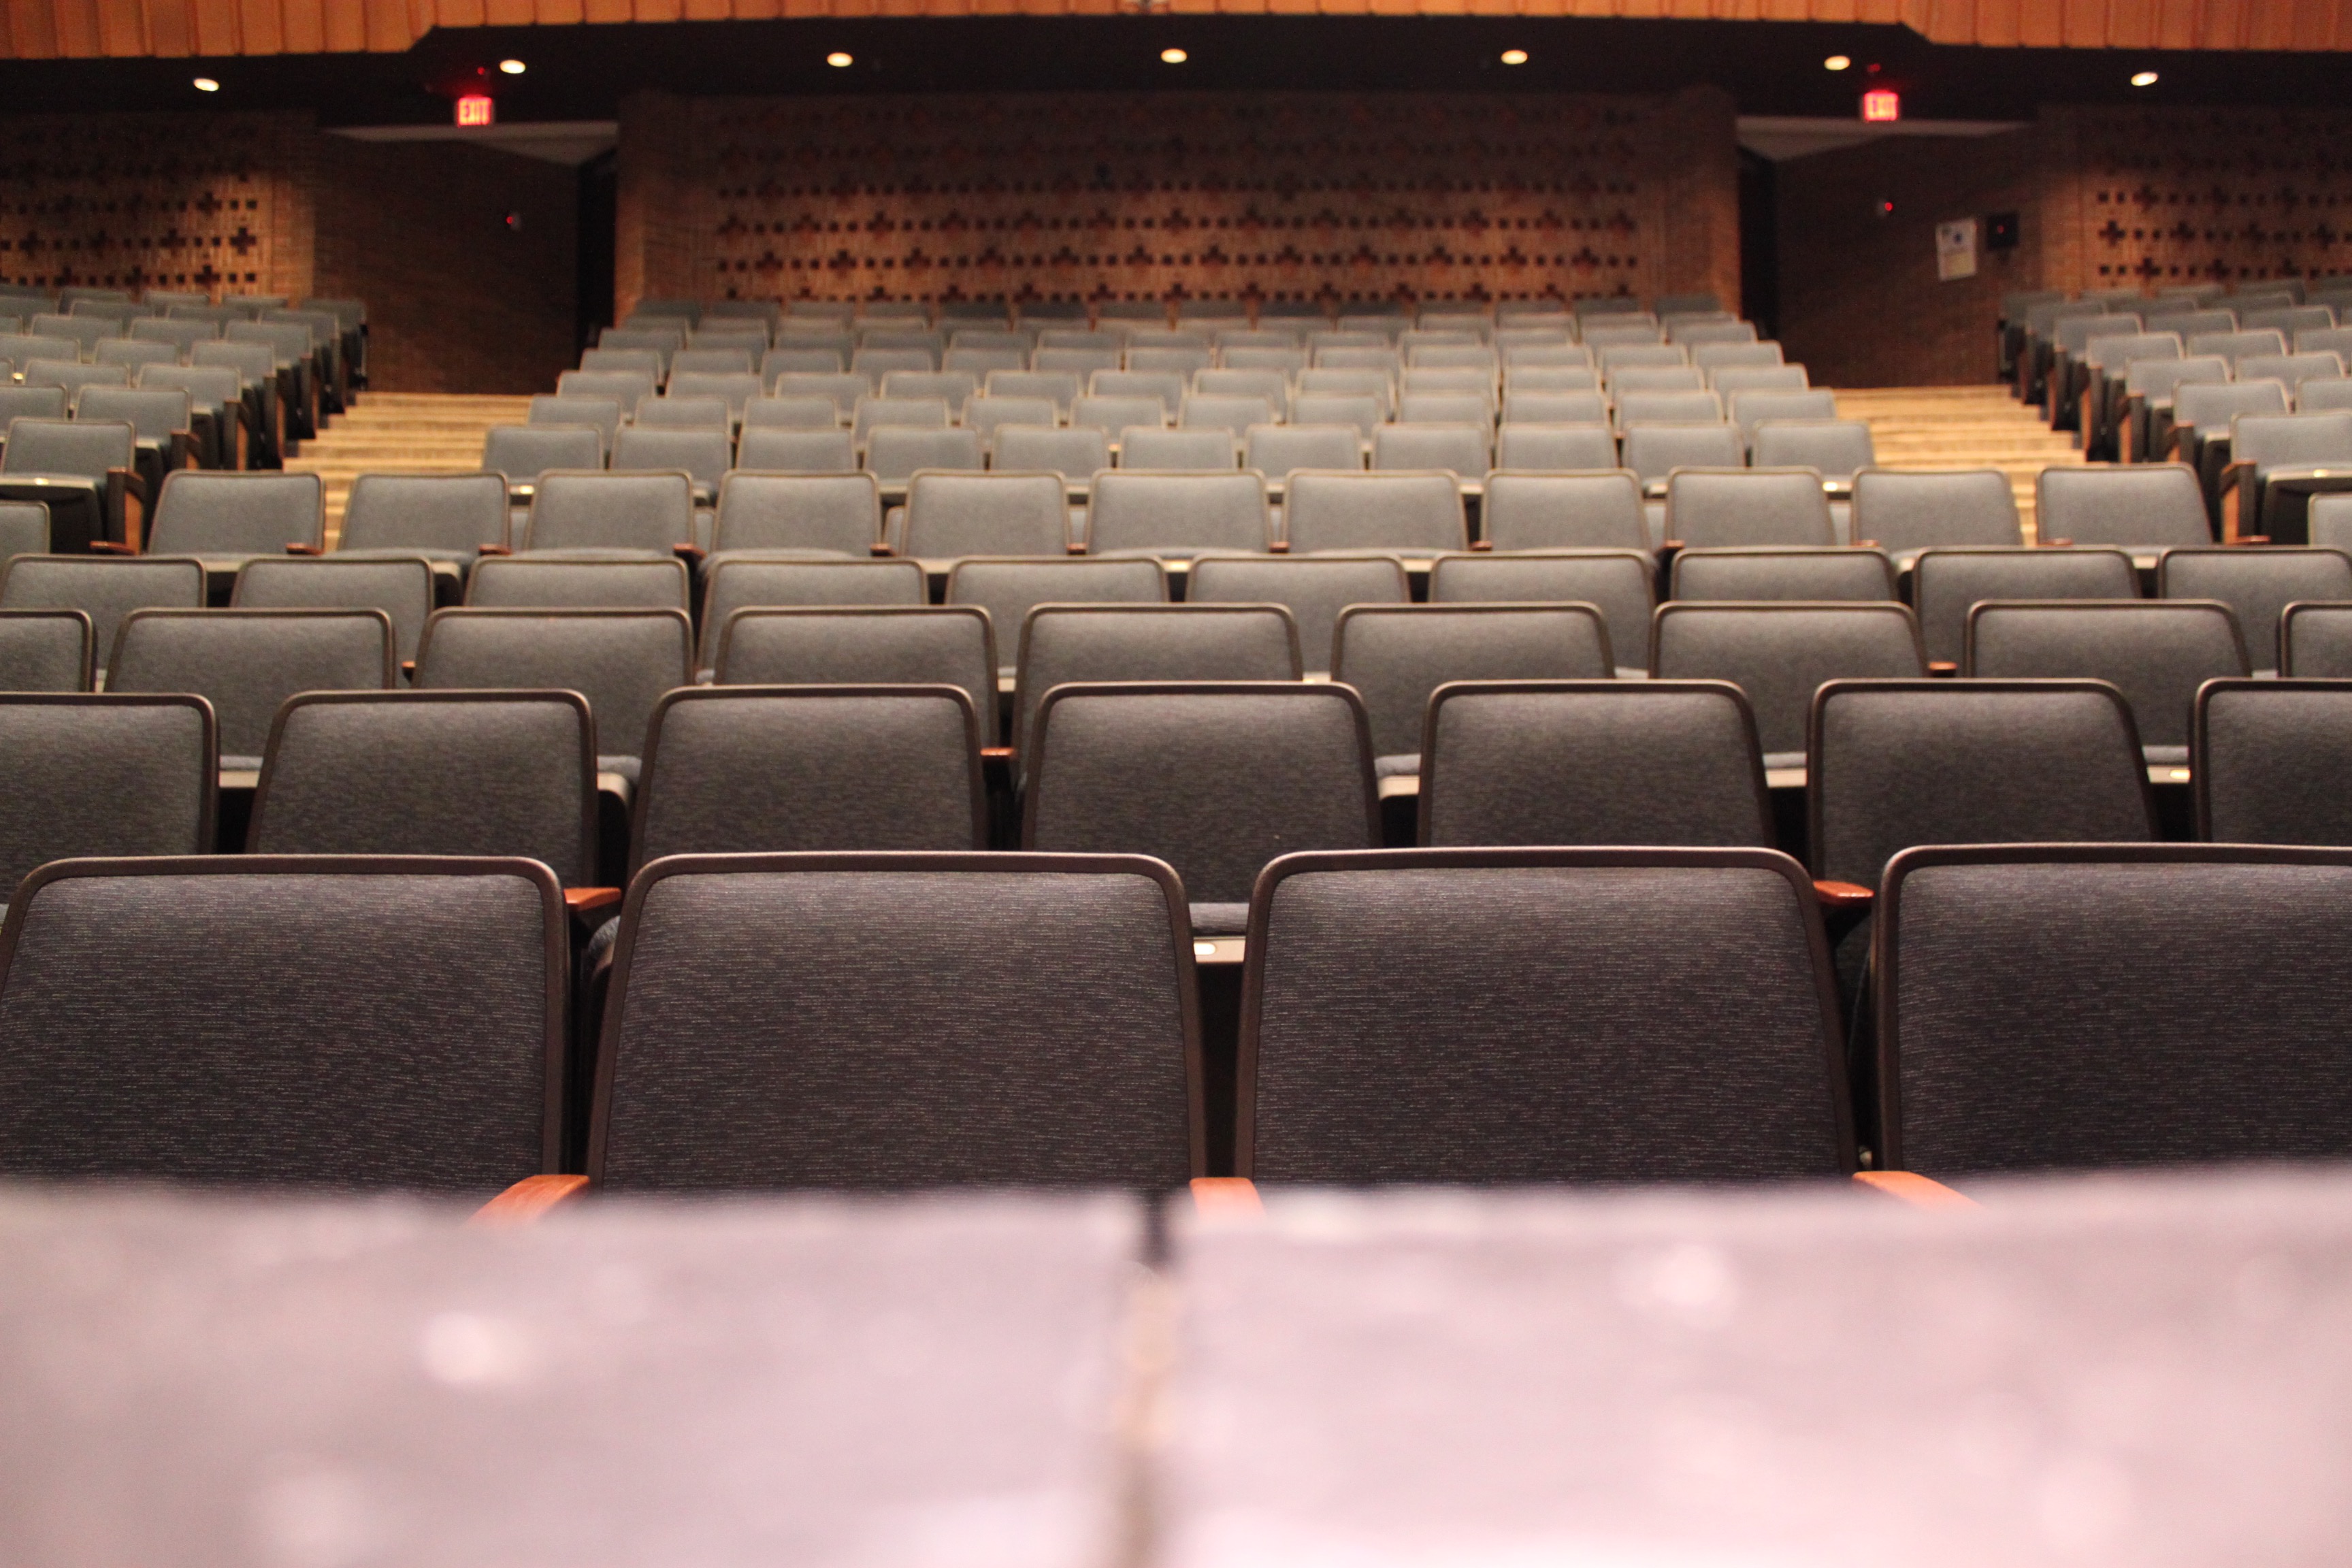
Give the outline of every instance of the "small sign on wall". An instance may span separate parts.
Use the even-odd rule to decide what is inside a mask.
[[[1935,233],[1938,279],[1947,281],[1973,278],[1978,271],[1979,222],[1975,217],[1937,223]]]

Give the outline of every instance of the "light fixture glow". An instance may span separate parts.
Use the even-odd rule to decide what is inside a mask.
[[[1850,68],[1853,63],[1850,57],[1842,54],[1827,57],[1823,62],[1824,68],[1832,72],[1843,71]]]
[[[854,57],[845,51],[833,51],[824,58],[828,66],[837,68],[845,68],[854,64]]]
[[[2152,70],[2144,70],[2131,75],[2129,81],[2134,87],[2144,88],[2155,85],[2159,79],[2158,73]]]
[[[1528,52],[1522,49],[1514,48],[1504,51],[1500,57],[1501,63],[1509,66],[1516,66],[1527,63],[1528,57]]]
[[[527,68],[526,62],[518,58],[505,58],[499,63],[499,69],[504,74],[517,76],[523,74]]]
[[[1189,58],[1187,51],[1182,48],[1171,47],[1160,51],[1160,58],[1163,63],[1173,65],[1185,63]]]
[[[221,84],[214,79],[200,77],[194,79],[193,84],[196,90],[208,93],[219,91]]]

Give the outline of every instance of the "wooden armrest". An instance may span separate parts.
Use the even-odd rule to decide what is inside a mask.
[[[400,660],[400,669],[403,676],[413,681],[415,674],[415,660]]]
[[[618,904],[623,897],[623,889],[612,887],[580,887],[564,889],[564,900],[567,910],[575,916],[585,916]]]
[[[673,553],[680,559],[691,563],[704,559],[706,552],[698,545],[687,542],[673,544]]]
[[[2257,466],[2251,460],[2232,460],[2226,465],[2221,472],[2221,482],[2224,487],[2237,485],[2244,476],[2252,474]]]
[[[1937,660],[1928,662],[1927,672],[1931,678],[1945,679],[1957,678],[1958,671],[1958,665],[1954,661]]]
[[[875,557],[889,557],[895,554],[894,549],[886,542],[875,542],[869,545],[869,554]]]
[[[1854,1173],[1855,1183],[1911,1206],[1940,1210],[1970,1209],[1981,1206],[1976,1201],[1925,1175],[1901,1171],[1866,1171]]]
[[[1858,539],[1853,542],[1855,548],[1879,548],[1880,542],[1874,539]]]
[[[591,1183],[585,1174],[540,1174],[521,1179],[480,1206],[467,1222],[469,1226],[489,1228],[532,1224],[558,1206],[584,1192]]]
[[[1494,547],[1492,542],[1487,540],[1480,540],[1472,542],[1469,548],[1474,552],[1491,552]]]
[[[2070,538],[2059,537],[2040,541],[2041,544],[2045,547],[2057,548],[2072,547],[2074,542]]]
[[[2236,545],[2243,546],[2252,545],[2256,546],[2271,544],[2272,541],[2270,536],[2258,535],[2240,535],[2225,542]]]
[[[1662,542],[1660,548],[1664,552],[1679,552],[1687,548],[1685,542],[1679,540],[1669,539]]]
[[[284,548],[286,554],[289,556],[310,557],[321,557],[325,552],[321,547],[307,543],[289,542]]]
[[[1290,549],[1289,542],[1286,540],[1270,541],[1267,547],[1269,553],[1277,554],[1287,554]]]
[[[1003,762],[1009,763],[1015,756],[1015,749],[1008,746],[982,747],[981,755],[983,762]]]
[[[133,469],[110,468],[109,472],[110,479],[119,478],[126,491],[139,500],[143,507],[150,501],[150,493],[143,478]]]
[[[1263,1214],[1263,1203],[1253,1181],[1236,1177],[1192,1178],[1190,1187],[1196,1215],[1206,1218],[1253,1217]]]
[[[142,553],[137,547],[124,542],[106,541],[92,541],[89,547],[92,553],[115,555],[134,556]]]
[[[1874,899],[1874,890],[1859,885],[1839,881],[1816,879],[1812,885],[1822,906],[1834,909],[1860,909],[1869,907]]]
[[[513,552],[510,547],[503,544],[483,544],[478,550],[477,556],[490,556],[502,557],[510,556]]]

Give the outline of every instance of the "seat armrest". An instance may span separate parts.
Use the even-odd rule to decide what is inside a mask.
[[[477,556],[490,556],[502,557],[510,556],[513,552],[512,548],[504,544],[485,544],[478,547]]]
[[[108,541],[92,541],[89,545],[90,552],[95,554],[135,556],[142,552],[138,547],[128,543]]]
[[[673,553],[678,558],[691,564],[698,563],[705,558],[706,552],[698,545],[688,542],[678,542],[672,546]]]
[[[1818,900],[1825,908],[1843,910],[1868,909],[1874,900],[1874,890],[1856,884],[1840,881],[1816,879],[1813,884]]]
[[[2226,542],[2241,546],[2262,546],[2270,544],[2272,541],[2271,536],[2257,534],[2240,535]]]
[[[1286,554],[1290,552],[1290,545],[1287,540],[1275,540],[1268,542],[1267,549],[1269,553],[1277,554]]]
[[[1950,679],[1957,678],[1958,671],[1958,665],[1953,661],[1936,660],[1928,662],[1927,672],[1931,679]]]
[[[1236,1177],[1201,1177],[1191,1180],[1190,1190],[1196,1215],[1202,1218],[1218,1219],[1253,1217],[1263,1214],[1263,1204],[1253,1180]]]
[[[317,557],[323,556],[325,552],[320,546],[299,542],[289,542],[285,547],[285,553],[289,556],[307,557]]]
[[[1880,542],[1874,539],[1856,539],[1852,542],[1853,548],[1876,549],[1880,547]]]
[[[415,661],[412,659],[400,661],[400,672],[404,679],[413,682],[415,675]]]
[[[558,1206],[583,1194],[591,1184],[587,1175],[546,1173],[530,1176],[517,1182],[478,1208],[467,1223],[475,1227],[492,1228],[533,1224]]]
[[[1015,754],[1015,749],[1009,746],[992,746],[981,748],[981,755],[983,762],[1011,763]]]
[[[1494,547],[1491,540],[1482,540],[1472,542],[1469,548],[1474,552],[1486,552],[1493,551]]]
[[[1072,556],[1085,556],[1087,552],[1087,545],[1082,542],[1066,542],[1066,554]]]
[[[1854,1183],[1911,1206],[1937,1210],[1973,1209],[1981,1206],[1975,1200],[1930,1178],[1913,1173],[1898,1171],[1866,1171],[1854,1173]]]
[[[869,555],[876,557],[889,557],[895,555],[895,550],[887,541],[877,541],[869,544]]]
[[[2058,548],[2072,547],[2074,542],[2070,538],[2063,537],[2058,537],[2039,541],[2041,547]]]
[[[618,904],[622,900],[624,889],[614,887],[576,887],[564,889],[564,900],[567,910],[576,917],[586,917]]]

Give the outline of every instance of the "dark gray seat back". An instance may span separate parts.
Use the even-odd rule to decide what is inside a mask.
[[[1205,1171],[1198,1032],[1185,912],[1173,874],[1158,862],[1131,858],[860,853],[674,858],[648,866],[628,890],[604,1029],[586,1170],[612,1191],[803,1187],[854,1189],[999,1185],[1172,1188]],[[732,1086],[714,1100],[710,1082]]]
[[[432,568],[426,560],[348,560],[261,556],[247,561],[239,568],[231,598],[231,607],[247,609],[358,607],[382,609],[393,622],[396,659],[413,660],[425,622],[435,605]]]
[[[1585,550],[1448,555],[1434,562],[1428,590],[1430,604],[1495,602],[1532,603],[1590,603],[1601,610],[1609,628],[1612,656],[1621,668],[1642,668],[1655,598],[1655,562],[1646,550]]]
[[[464,602],[468,607],[601,608],[691,608],[690,577],[685,562],[677,558],[614,560],[543,559],[529,555],[488,559],[478,563],[468,581]]]
[[[1856,542],[1867,541],[1898,559],[1934,547],[1966,546],[2019,547],[2024,543],[2011,484],[2005,471],[1996,468],[1920,471],[1871,468],[1857,473],[1853,481],[1852,534]]]
[[[2280,673],[2282,677],[2332,678],[2352,677],[2352,602],[2308,603],[2289,605],[2282,614],[2280,635]]]
[[[1405,761],[1420,752],[1431,693],[1448,681],[1513,679],[1541,680],[1612,679],[1615,668],[1607,626],[1598,609],[1587,604],[1450,604],[1439,605],[1354,606],[1341,612],[1335,637],[1332,679],[1354,686],[1363,697],[1370,718],[1375,755],[1383,773],[1417,773],[1419,763]]]
[[[207,854],[214,846],[217,769],[213,715],[208,703],[195,695],[15,695],[0,697],[0,797],[11,804],[0,816],[0,904],[12,897],[19,882],[36,868],[53,860],[98,856]]]
[[[946,603],[971,605],[987,611],[1000,657],[1017,650],[1020,629],[1031,610],[1042,603],[1160,604],[1168,601],[1166,572],[1152,559],[1094,560],[1048,557],[967,557],[958,560],[948,574]]]
[[[2067,540],[2077,545],[2112,544],[2128,547],[2204,545],[2213,540],[2197,473],[2181,464],[2146,464],[2106,468],[2047,467],[2038,478],[2036,490],[2036,537],[2042,541]]]
[[[1389,554],[1334,555],[1310,557],[1256,555],[1201,556],[1193,561],[1186,591],[1187,604],[1277,604],[1289,610],[1298,632],[1303,668],[1311,671],[1328,671],[1338,616],[1346,606],[1357,604],[1406,604],[1412,599],[1409,578],[1398,558]]]
[[[1209,474],[1109,470],[1096,475],[1090,493],[1087,526],[1088,552],[1098,555],[1144,552],[1185,556],[1210,551],[1264,552],[1271,534],[1265,479],[1259,474],[1241,472]]]
[[[637,759],[650,717],[662,694],[692,682],[691,620],[682,609],[603,609],[561,610],[454,608],[437,611],[428,622],[419,654],[415,685],[421,689],[557,689],[579,691],[591,704],[602,759]]]
[[[87,692],[93,687],[94,648],[90,618],[86,612],[67,608],[46,609],[0,609],[0,692]]]
[[[2352,763],[2352,681],[2316,679],[2238,679],[2208,680],[2198,691],[2192,721],[2191,763],[2199,838],[2219,842],[2311,845],[2352,845],[2352,792],[2344,788]]]
[[[216,715],[222,766],[257,767],[278,710],[287,699],[302,690],[390,689],[398,681],[394,626],[387,613],[374,608],[187,610],[142,609],[122,616],[108,668],[109,690],[197,693],[208,699]]]
[[[2216,547],[2167,550],[2158,561],[2158,591],[2160,597],[2211,600],[2227,604],[2237,618],[2252,668],[2259,672],[2275,669],[2279,655],[2281,617],[2286,605],[2295,603],[2352,600],[2352,558],[2335,549]]]
[[[415,549],[429,556],[475,557],[483,546],[506,544],[509,517],[505,487],[496,474],[419,474],[368,473],[356,478],[347,499],[335,553]]]
[[[713,552],[785,549],[833,552],[863,559],[880,539],[883,516],[878,486],[871,475],[856,473],[787,474],[746,471],[754,466],[747,461],[743,470],[729,473],[719,490]]]
[[[2129,701],[2144,746],[2151,751],[2186,748],[2194,693],[2205,679],[2250,674],[2243,639],[2229,607],[2216,601],[2176,599],[2132,602],[2023,603],[1995,601],[1980,603],[1971,609],[1962,673],[1969,677],[2090,679],[2111,681]]]
[[[1445,471],[1394,469],[1373,472],[1302,470],[1288,477],[1282,530],[1291,552],[1384,550],[1439,552],[1469,548],[1464,508],[1456,476]]]
[[[1820,475],[1810,469],[1716,469],[1684,468],[1669,475],[1666,489],[1666,537],[1694,548],[1775,545],[1829,547],[1838,542]]]
[[[1272,605],[1045,605],[1034,609],[1022,626],[1011,736],[1017,749],[1029,746],[1039,705],[1045,693],[1065,682],[1297,680],[1304,673],[1296,626],[1286,608]]]
[[[205,574],[199,561],[150,556],[128,559],[79,556],[45,556],[12,560],[0,566],[0,608],[21,609],[57,607],[80,609],[91,617],[95,658],[102,660],[110,657],[121,618],[131,610],[143,607],[198,609],[205,604]]]
[[[318,475],[302,473],[229,473],[180,468],[165,476],[145,545],[151,553],[203,555],[242,554],[280,555],[289,544],[324,548],[324,486]]]
[[[631,473],[562,470],[541,473],[531,502],[529,523],[520,549],[530,552],[554,549],[633,552],[667,555],[678,545],[695,543],[692,483],[684,473],[663,471]]]
[[[1928,658],[1958,665],[1964,654],[1969,614],[1976,603],[1998,599],[2137,599],[2140,589],[2132,557],[2123,550],[2109,548],[1937,548],[1922,551],[1915,560],[1912,592]]]
[[[1498,471],[1489,476],[1482,509],[1482,532],[1496,552],[1594,548],[1647,550],[1651,547],[1642,501],[1640,479],[1628,468],[1588,473],[1547,473]]]
[[[1686,550],[1675,556],[1671,576],[1672,598],[1691,601],[1746,601],[1787,600],[1878,602],[1895,599],[1895,573],[1887,556],[1877,551],[1832,545],[1817,547],[1737,547]]]
[[[1804,748],[1808,714],[1817,689],[1827,680],[1860,678],[1918,678],[1927,675],[1916,624],[1908,607],[1896,604],[1809,604],[1798,602],[1706,604],[1669,603],[1660,605],[1654,621],[1650,668],[1654,678],[1727,679],[1741,686],[1753,709],[1768,766],[1789,765]]]
[[[1236,1170],[1260,1181],[1326,1184],[1723,1181],[1840,1175],[1855,1161],[1834,984],[1810,881],[1794,861],[1767,849],[1556,849],[1398,851],[1286,857],[1262,877],[1252,909],[1240,1052]],[[1690,953],[1740,978],[1729,987],[1691,984]]]
[[[730,614],[720,635],[715,668],[718,683],[730,685],[946,684],[965,690],[981,722],[983,746],[997,744],[998,657],[987,614],[974,606],[922,606],[766,607],[740,609]]]

